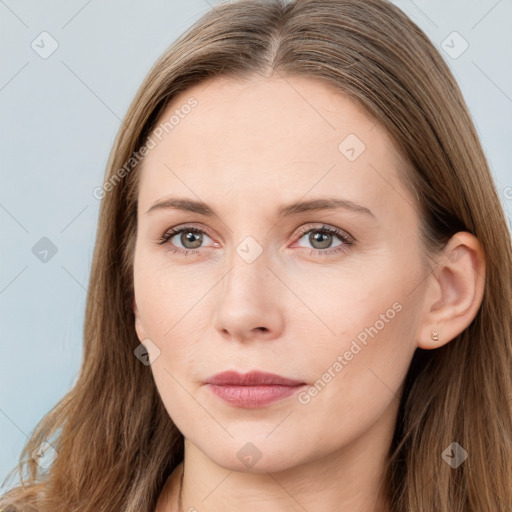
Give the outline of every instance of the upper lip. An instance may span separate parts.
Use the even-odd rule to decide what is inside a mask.
[[[214,375],[206,380],[205,383],[217,385],[236,385],[241,386],[274,385],[295,386],[305,384],[304,382],[297,380],[288,378],[275,374],[259,371],[252,371],[248,373],[242,374],[235,371],[225,371]]]

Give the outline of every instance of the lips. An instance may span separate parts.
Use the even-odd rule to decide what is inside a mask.
[[[263,386],[267,385],[290,386],[296,386],[306,384],[302,381],[287,378],[276,374],[258,371],[253,371],[245,374],[241,374],[235,371],[224,371],[226,372],[219,373],[207,379],[205,383],[217,385],[246,386]]]
[[[227,371],[215,375],[207,379],[205,383],[206,387],[215,395],[220,398],[225,402],[232,406],[240,408],[252,409],[262,407],[290,396],[294,394],[306,384],[299,380],[287,378],[282,376],[265,372],[253,371],[246,374],[241,374],[235,371]]]

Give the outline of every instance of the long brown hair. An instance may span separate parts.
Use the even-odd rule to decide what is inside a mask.
[[[354,99],[384,125],[399,147],[408,168],[403,178],[419,201],[425,254],[439,250],[457,231],[468,231],[477,237],[485,251],[487,264],[483,302],[473,322],[454,340],[435,350],[417,349],[407,374],[389,458],[386,485],[393,512],[495,512],[512,510],[512,245],[505,216],[480,142],[460,89],[446,64],[424,33],[401,11],[387,0],[326,0],[270,1],[243,0],[218,5],[201,18],[162,55],[144,80],[121,125],[107,165],[86,306],[83,362],[75,385],[39,423],[21,454],[18,470],[22,484],[5,495],[0,503],[5,509],[46,512],[152,512],[167,477],[183,459],[183,438],[164,408],[149,370],[133,354],[139,343],[134,327],[132,258],[136,236],[137,180],[140,154],[169,100],[189,87],[216,75],[244,79],[253,75],[304,76],[322,80]],[[468,459],[455,470],[443,460],[442,451],[456,441],[469,453]],[[44,471],[30,455],[46,441],[59,453],[51,466]]]

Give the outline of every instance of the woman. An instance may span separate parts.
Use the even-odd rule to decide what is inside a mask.
[[[25,485],[11,490],[0,503],[4,510],[71,511],[302,510],[395,512],[512,511],[512,382],[512,266],[510,233],[482,148],[460,91],[450,71],[424,33],[396,7],[383,0],[311,0],[261,2],[244,0],[216,6],[170,47],[150,71],[130,107],[112,150],[103,186],[94,192],[102,200],[86,313],[83,365],[74,387],[41,422],[21,455],[30,473]],[[46,472],[31,455],[42,447],[55,456]]]

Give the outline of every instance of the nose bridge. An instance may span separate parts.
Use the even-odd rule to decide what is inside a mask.
[[[217,296],[217,302],[215,314],[215,328],[224,335],[229,334],[234,338],[240,340],[246,340],[261,335],[263,329],[266,339],[272,339],[279,336],[283,326],[283,318],[278,303],[276,286],[279,281],[271,272],[270,251],[253,236],[244,236],[238,244],[231,246],[230,254],[227,262],[228,268]]]
[[[234,295],[256,294],[260,294],[262,286],[267,285],[268,287],[267,278],[270,272],[266,265],[269,265],[269,249],[261,242],[251,235],[246,235],[233,249],[230,260],[230,271],[227,277],[224,292],[229,291],[234,292]]]
[[[267,235],[268,229],[264,223],[265,214],[262,204],[258,207],[248,201],[244,204],[237,204],[237,215],[227,219],[227,223],[230,229],[229,242],[226,248],[229,252],[227,258],[230,271],[226,280],[232,284],[239,281],[244,282],[251,287],[258,284],[256,276],[268,271],[266,264],[270,265],[269,254],[270,249],[268,243],[270,239]],[[261,220],[255,222],[255,210],[259,210]]]

